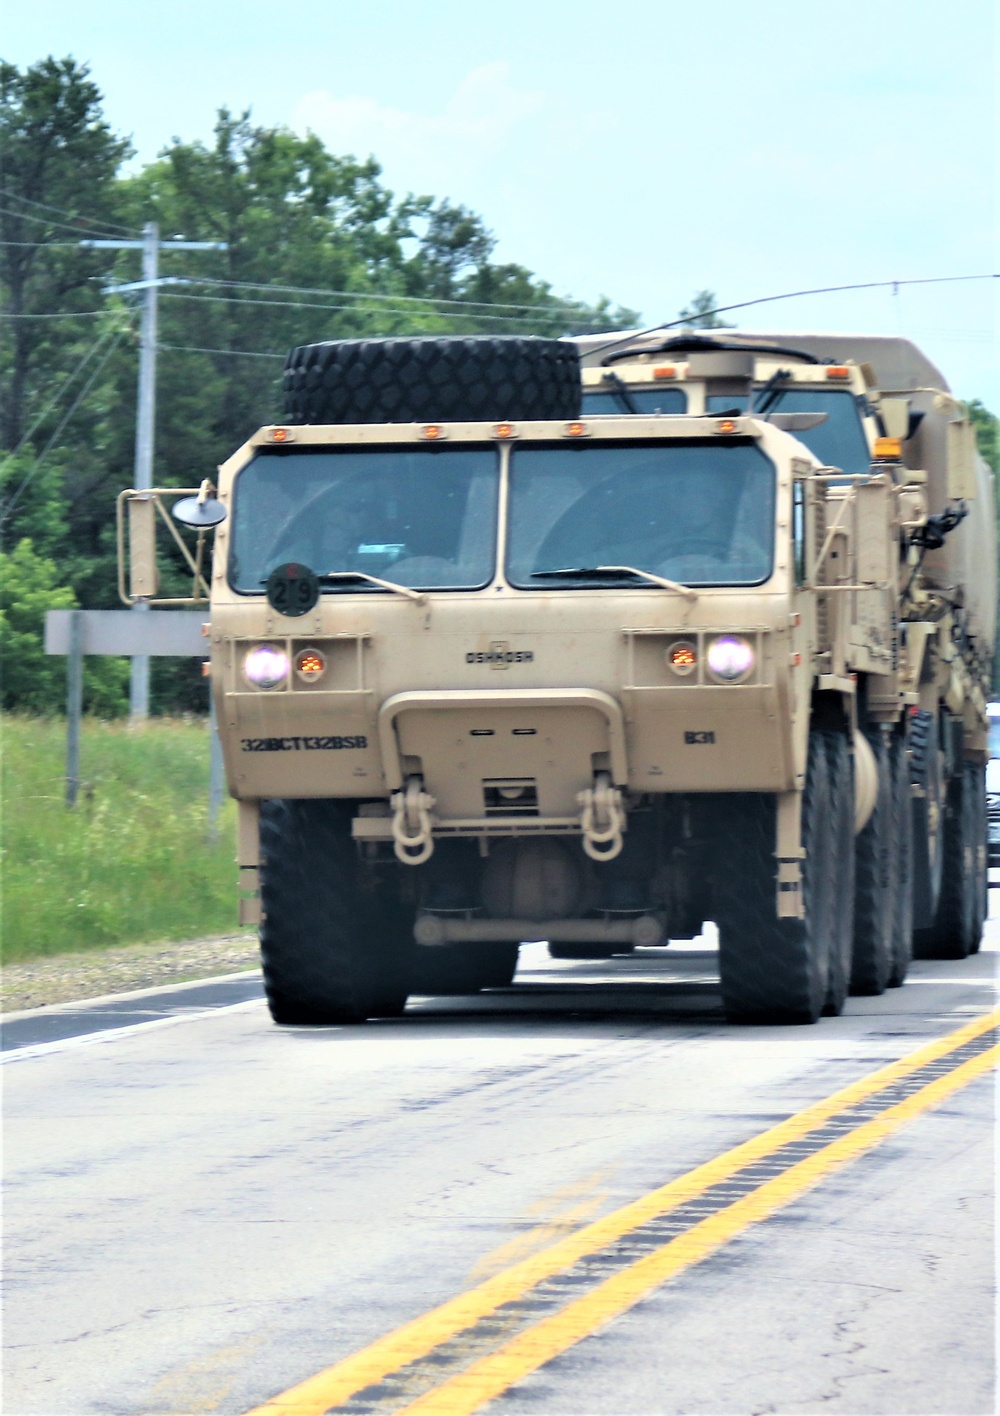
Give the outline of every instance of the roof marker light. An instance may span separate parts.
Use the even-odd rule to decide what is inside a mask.
[[[653,373],[654,379],[660,380],[677,379],[677,373],[676,367],[672,365],[655,367]]]
[[[496,437],[504,439],[513,437],[516,433],[512,423],[504,421],[497,424],[494,430]]]
[[[735,420],[731,419],[723,419],[718,422],[716,429],[717,433],[722,434],[734,434],[737,430],[737,424]]]
[[[279,443],[288,442],[294,440],[294,435],[291,429],[284,427],[275,427],[270,430],[269,435],[270,442]]]
[[[826,367],[826,378],[830,380],[847,380],[850,376],[850,370],[848,366],[840,366],[832,365]]]
[[[566,424],[564,431],[566,436],[573,437],[578,437],[585,436],[587,432],[586,425],[582,422],[575,421]]]
[[[421,436],[428,440],[437,440],[444,436],[442,427],[438,424],[427,424],[422,427],[421,432]]]

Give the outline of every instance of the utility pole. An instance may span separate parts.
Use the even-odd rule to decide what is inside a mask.
[[[157,223],[150,222],[144,226],[142,240],[86,240],[79,243],[84,248],[142,250],[142,280],[135,283],[110,287],[110,293],[142,291],[144,296],[140,340],[134,470],[135,490],[149,490],[153,485],[153,463],[154,459],[158,289],[161,283],[172,283],[169,278],[162,282],[158,274],[159,252],[171,250],[228,250],[227,242],[202,242],[177,239],[160,241]],[[130,714],[133,722],[147,719],[149,711],[149,655],[135,655],[132,659],[130,693]],[[147,611],[148,604],[140,602],[133,607],[136,612]]]

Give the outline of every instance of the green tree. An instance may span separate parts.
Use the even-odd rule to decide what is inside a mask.
[[[707,288],[696,293],[689,306],[679,312],[679,317],[689,328],[708,329],[718,329],[733,328],[734,326],[720,318],[715,312],[718,302],[716,294]]]
[[[62,582],[55,561],[37,554],[30,540],[24,539],[8,554],[0,553],[0,702],[3,708],[45,714],[61,713],[65,708],[66,682],[65,658],[46,655],[42,646],[46,611],[77,608],[75,592]],[[106,717],[115,717],[128,710],[128,661],[102,656],[84,660],[84,710]]]
[[[48,58],[22,72],[0,60],[0,277],[4,298],[0,360],[0,431],[3,446],[12,451],[22,443],[27,407],[44,404],[59,372],[75,365],[93,338],[94,325],[72,315],[100,307],[99,280],[112,268],[113,252],[80,248],[80,240],[107,235],[116,218],[119,198],[114,178],[131,149],[127,141],[114,135],[101,116],[99,91],[76,60]]]

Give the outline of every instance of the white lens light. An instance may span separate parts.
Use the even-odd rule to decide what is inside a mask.
[[[258,688],[269,689],[276,687],[287,678],[289,671],[289,660],[285,650],[273,645],[259,645],[250,650],[245,656],[243,668],[247,680]]]
[[[707,660],[710,671],[716,678],[726,682],[735,682],[746,677],[752,669],[754,662],[754,651],[749,642],[741,637],[725,635],[712,640],[707,652]]]

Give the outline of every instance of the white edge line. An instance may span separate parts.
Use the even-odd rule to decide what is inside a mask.
[[[152,985],[146,988],[71,1000],[45,1005],[32,1009],[4,1012],[0,1016],[0,1026],[18,1020],[52,1015],[122,1001],[138,1000],[162,994],[177,993],[203,986],[227,982],[260,975],[260,967],[222,975],[211,975],[201,978],[170,984]]]
[[[185,1013],[173,1014],[167,1017],[119,1027],[114,1027],[50,1042],[15,1047],[0,1055],[0,1065],[97,1044],[111,1042],[135,1034],[245,1011],[249,1012],[266,1006],[264,998],[243,1001],[239,1003]]]

